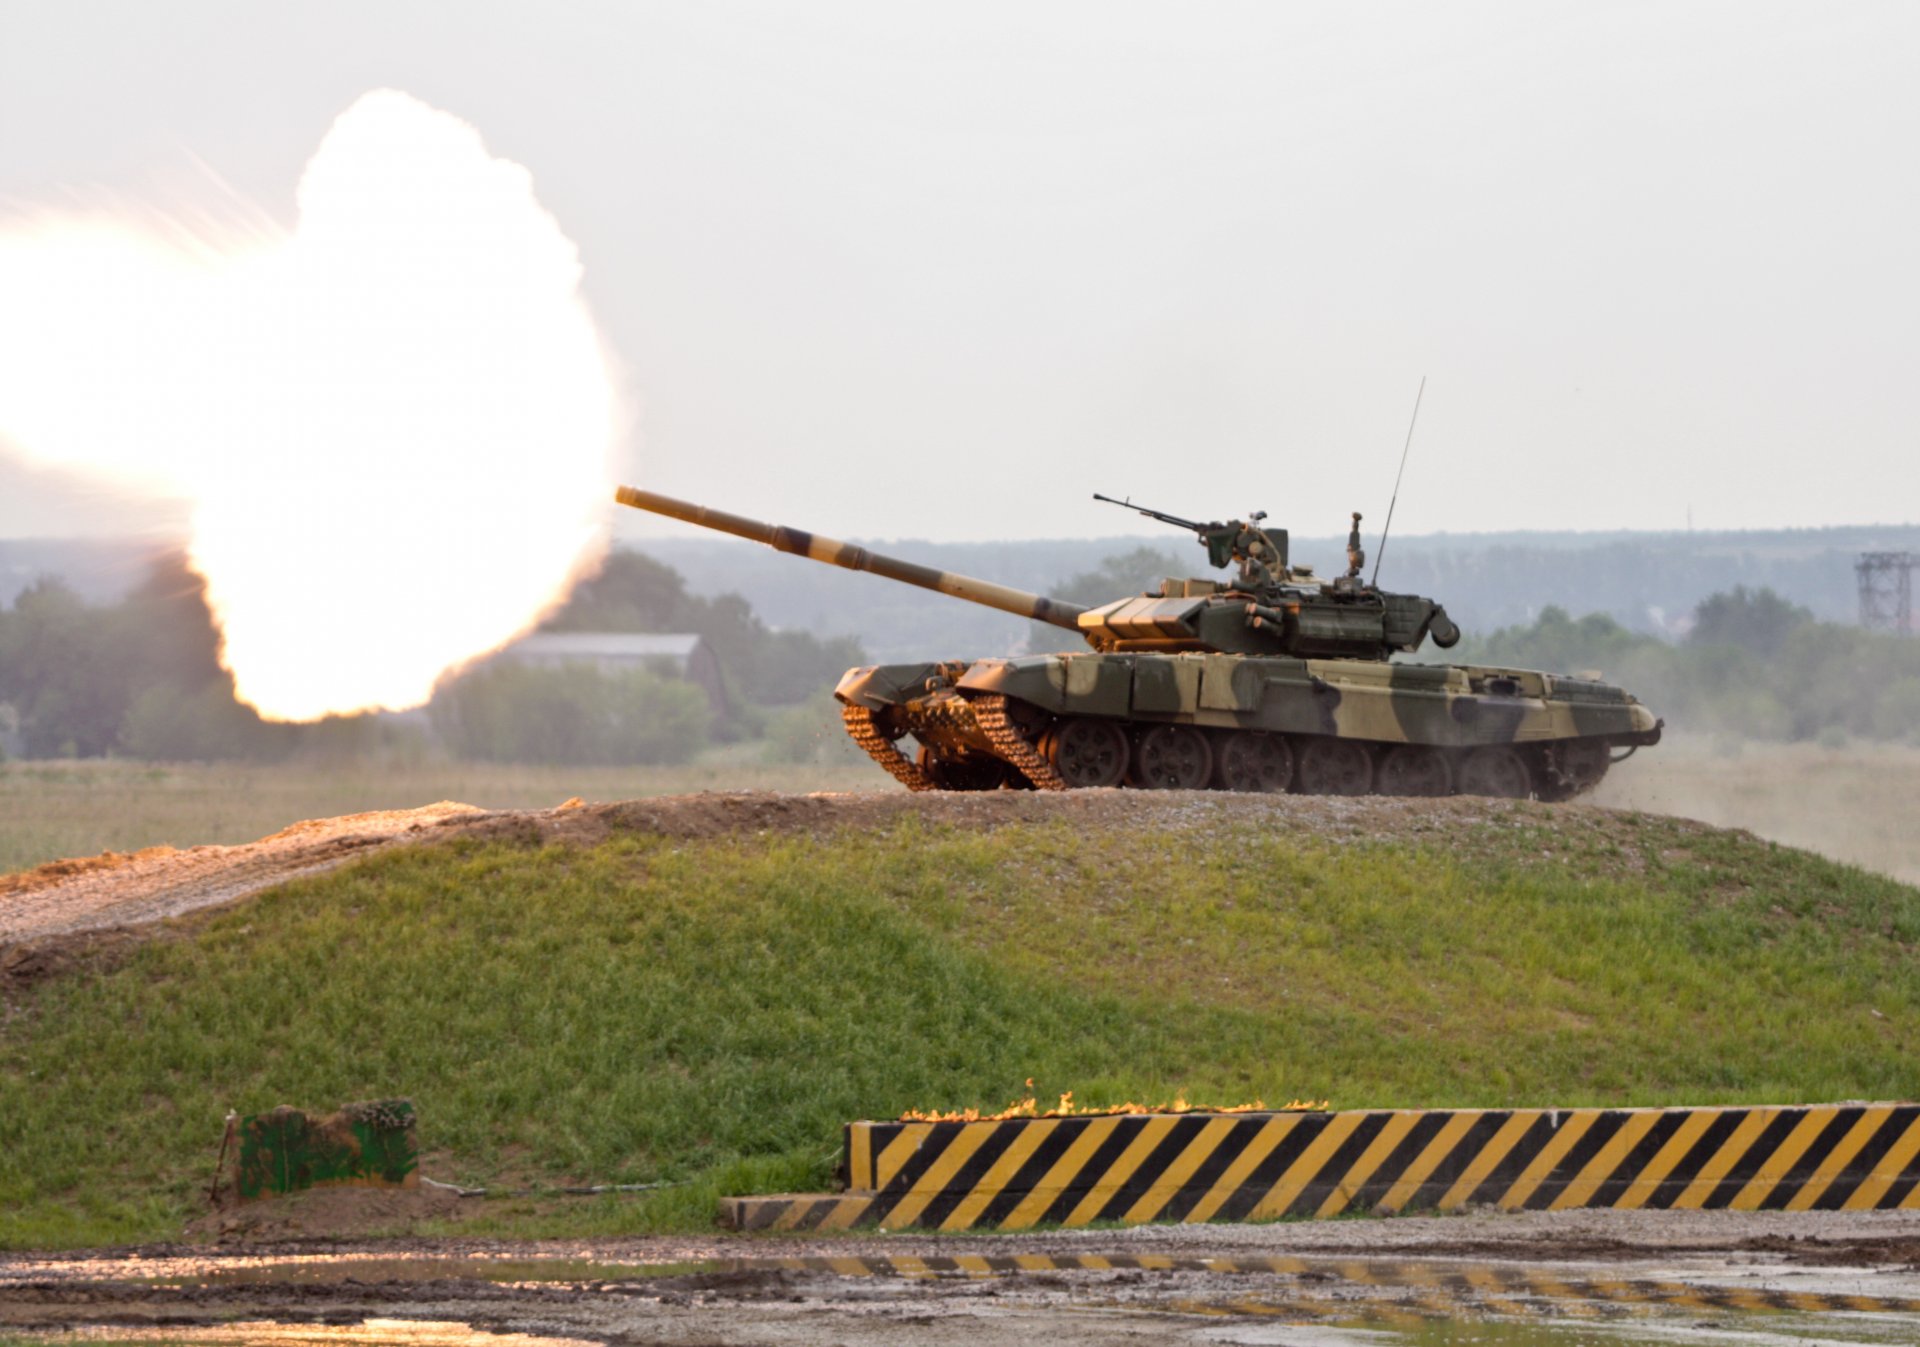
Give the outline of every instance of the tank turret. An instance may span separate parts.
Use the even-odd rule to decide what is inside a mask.
[[[1358,513],[1349,543],[1349,574],[1327,582],[1317,578],[1310,567],[1290,567],[1286,531],[1263,529],[1264,512],[1254,512],[1249,519],[1200,523],[1103,496],[1094,496],[1194,532],[1215,568],[1238,567],[1232,579],[1168,578],[1156,590],[1089,608],[898,559],[821,535],[759,521],[622,485],[615,494],[619,503],[744,538],[820,562],[867,572],[1078,632],[1094,649],[1105,652],[1211,653],[1384,660],[1397,652],[1414,652],[1429,637],[1441,648],[1451,647],[1460,635],[1439,604],[1423,597],[1383,592],[1358,579]]]

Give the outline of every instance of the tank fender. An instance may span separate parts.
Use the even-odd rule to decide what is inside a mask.
[[[1124,717],[1129,714],[1134,662],[1133,656],[1072,653],[1028,656],[1002,660],[988,659],[975,662],[956,685],[962,694],[999,694],[1036,705],[1050,712]]]
[[[1650,729],[1643,724],[1652,714],[1636,706],[1635,729],[1632,733],[1614,736],[1617,742],[1626,743],[1636,747],[1653,747],[1661,742],[1664,726],[1664,718],[1653,718]]]
[[[1183,654],[1140,660],[1135,664],[1132,691],[1132,710],[1137,714],[1194,716],[1202,707],[1202,683],[1207,655]]]
[[[941,666],[933,663],[867,666],[853,669],[844,674],[834,690],[834,696],[843,703],[877,710],[905,703],[926,694],[928,680],[941,674]]]

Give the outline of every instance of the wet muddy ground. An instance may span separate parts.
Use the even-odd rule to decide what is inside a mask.
[[[529,1244],[435,1241],[345,1244],[313,1241],[229,1251],[172,1245],[98,1255],[0,1256],[0,1331],[119,1341],[406,1344],[470,1347],[509,1335],[579,1343],[859,1345],[1064,1343],[1357,1344],[1920,1343],[1920,1213],[1567,1212],[1226,1227],[1149,1228],[1012,1237],[883,1237],[829,1241],[732,1238]]]

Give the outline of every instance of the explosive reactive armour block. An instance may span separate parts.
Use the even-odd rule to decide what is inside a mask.
[[[736,1229],[1004,1229],[1111,1222],[1250,1220],[1369,1211],[1452,1210],[1476,1204],[1513,1209],[1591,1208],[1920,1209],[1920,1105],[1882,1103],[1800,1107],[1139,1114],[960,1122],[857,1122],[846,1128],[847,1193],[724,1199],[720,1218]]]
[[[394,1099],[347,1105],[335,1113],[319,1116],[284,1106],[262,1114],[247,1115],[237,1120],[240,1143],[236,1192],[243,1199],[288,1193],[319,1186],[417,1187],[416,1113],[410,1100]]]

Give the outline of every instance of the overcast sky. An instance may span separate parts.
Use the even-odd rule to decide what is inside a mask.
[[[1115,534],[1130,523],[1086,498],[1095,489],[1206,517],[1262,508],[1302,533],[1334,533],[1352,508],[1382,519],[1420,376],[1429,379],[1395,531],[1753,527],[1920,520],[1920,4],[831,4],[167,3],[0,2],[0,210],[119,198],[178,200],[204,188],[196,160],[291,226],[295,182],[332,119],[366,89],[394,86],[471,121],[496,153],[519,161],[585,259],[585,289],[642,411],[621,476],[658,490],[842,536],[971,538]],[[0,445],[0,535],[116,530],[169,515],[25,465]]]

